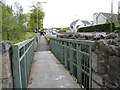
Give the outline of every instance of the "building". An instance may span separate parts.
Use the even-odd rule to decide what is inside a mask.
[[[111,13],[105,13],[101,12],[99,13],[94,13],[93,16],[93,24],[95,25],[100,24],[104,24],[105,23],[112,17],[117,19],[118,14],[117,16],[117,14],[112,14],[111,16]]]
[[[90,26],[91,25],[90,22],[86,21],[88,20],[82,20],[78,19],[74,21],[70,24],[70,32],[77,32],[77,29],[81,27]]]

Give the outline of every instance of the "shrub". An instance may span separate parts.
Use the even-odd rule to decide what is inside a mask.
[[[46,38],[47,42],[48,41],[50,40],[50,36],[46,35],[43,36]]]
[[[92,25],[94,26],[83,27],[78,29],[78,32],[110,32],[110,26],[111,24],[110,23],[106,23],[106,24]],[[115,29],[115,24],[113,22],[113,27],[112,27],[114,31]]]

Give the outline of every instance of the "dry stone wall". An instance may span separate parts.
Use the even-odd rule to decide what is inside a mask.
[[[90,40],[95,41],[95,44],[92,51],[93,52],[92,61],[92,87],[95,88],[105,88],[109,89],[116,88],[120,88],[120,35],[117,33],[110,33],[105,36],[101,35],[97,36],[84,36],[77,34],[69,34],[57,36],[61,38],[71,39],[86,40]]]
[[[4,42],[0,42],[0,53],[1,57],[0,62],[2,63],[1,66],[1,72],[0,72],[2,76],[1,75],[0,81],[1,81],[0,85],[1,83],[1,88],[13,88],[13,82],[12,71],[11,67],[12,69],[11,64],[11,56],[10,58],[11,54],[10,56],[11,52],[11,48],[10,50],[11,46],[11,42],[9,41],[2,41]]]

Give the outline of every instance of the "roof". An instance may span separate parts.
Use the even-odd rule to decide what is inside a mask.
[[[74,21],[69,25],[71,26],[75,26],[75,24],[81,19],[78,19]],[[80,21],[87,25],[87,24],[91,24],[86,20],[82,20]]]
[[[78,19],[74,21],[69,25],[71,26],[75,26],[75,24],[80,20]]]
[[[82,20],[83,23],[87,25],[88,24],[90,24],[88,21],[84,20]]]
[[[99,12],[107,18],[111,18],[111,14],[112,16],[113,17],[117,17],[117,14],[105,13],[101,12]]]

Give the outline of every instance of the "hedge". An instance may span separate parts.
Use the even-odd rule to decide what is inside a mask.
[[[111,28],[110,24],[111,25],[110,23],[106,23],[106,24],[92,25],[94,26],[83,27],[78,29],[78,32],[110,32],[110,26]],[[115,24],[113,22],[113,30],[115,30]]]
[[[116,24],[116,30],[120,30],[120,24]]]

